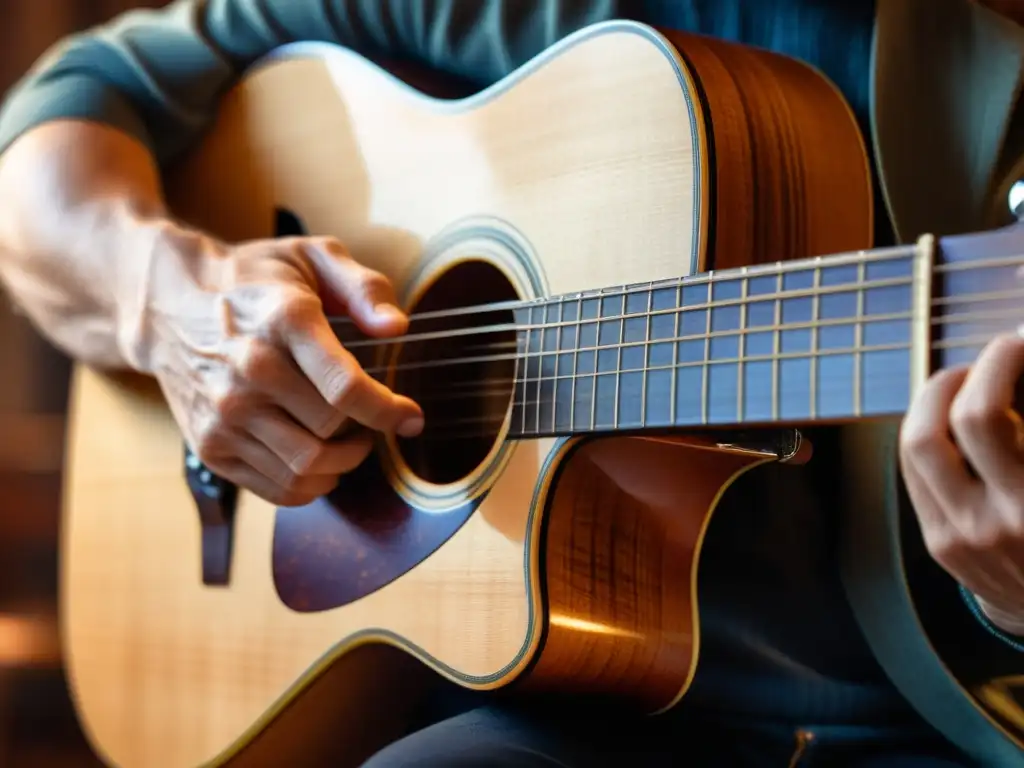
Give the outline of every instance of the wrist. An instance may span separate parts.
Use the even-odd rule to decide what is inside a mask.
[[[206,238],[164,216],[148,216],[127,206],[119,206],[110,215],[113,234],[116,282],[115,295],[117,344],[121,355],[130,367],[141,374],[153,375],[158,367],[156,356],[159,338],[159,321],[168,296],[180,300],[182,291],[196,286],[188,277],[202,271],[197,265],[206,258]]]

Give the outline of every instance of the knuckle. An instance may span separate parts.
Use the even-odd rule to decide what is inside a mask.
[[[336,258],[350,258],[348,250],[342,242],[335,237],[327,236],[321,236],[313,239],[312,244],[322,251]]]
[[[347,367],[336,367],[329,375],[325,384],[328,402],[339,412],[346,413],[358,402],[361,392],[362,379],[354,369]]]
[[[961,549],[965,551],[983,553],[1004,548],[1012,536],[1008,530],[999,525],[976,525],[964,534]]]
[[[238,369],[242,377],[247,380],[260,380],[268,378],[273,375],[278,362],[277,352],[271,345],[258,339],[254,339],[246,345],[239,362]]]
[[[952,572],[956,570],[956,564],[963,559],[963,544],[959,537],[952,535],[950,529],[944,525],[923,529],[923,536],[925,547],[930,556],[940,565],[948,571]]]
[[[326,447],[323,442],[317,441],[297,453],[291,459],[288,464],[289,470],[298,477],[306,476],[310,475],[317,464],[323,456]]]
[[[900,431],[899,442],[900,452],[905,461],[930,453],[935,449],[942,437],[938,431],[931,427],[918,422],[914,424],[905,423],[904,428]]]
[[[981,431],[986,431],[997,425],[1002,415],[999,409],[991,405],[980,398],[973,398],[957,397],[953,402],[950,412],[950,423],[954,430],[967,434],[972,434]]]
[[[214,429],[238,423],[242,419],[247,407],[248,398],[244,392],[238,387],[231,385],[214,394],[211,398],[213,413]]]
[[[278,473],[278,477],[274,479],[278,485],[286,491],[292,493],[300,490],[301,484],[301,475],[293,470],[289,467],[285,467]]]
[[[327,440],[335,435],[335,434],[345,422],[345,416],[338,411],[331,409],[324,416],[322,420],[318,422],[312,430],[316,437],[322,440]]]
[[[363,291],[370,295],[382,294],[391,290],[391,281],[382,273],[367,267],[360,267],[358,279],[358,283]]]
[[[277,299],[275,307],[271,314],[270,322],[275,326],[296,327],[306,325],[320,310],[320,301],[315,295],[303,290],[290,288],[283,291]]]
[[[217,418],[207,418],[197,425],[195,430],[193,451],[198,459],[209,468],[213,469],[222,451],[224,436],[222,425]]]

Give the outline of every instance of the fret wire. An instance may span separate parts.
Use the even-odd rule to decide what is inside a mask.
[[[613,429],[618,429],[619,423],[619,410],[622,362],[622,351],[624,343],[624,338],[625,320],[624,317],[618,320],[619,326],[619,339],[617,353],[613,408]],[[624,316],[626,312],[626,298],[623,296],[618,299],[622,302],[621,314]],[[601,311],[603,315],[603,300],[602,298]]]
[[[835,254],[826,257],[829,268],[853,264],[859,265],[904,259],[916,254],[916,246],[898,246],[890,249],[879,249],[870,252],[856,251]],[[451,309],[417,313],[410,316],[413,321],[440,316],[447,317],[459,314],[478,314],[486,312],[523,308],[561,301],[565,297],[549,297],[525,301],[513,300],[482,305],[473,305]],[[750,277],[762,277],[806,270],[813,259],[801,259],[790,261],[750,266]],[[1004,266],[1010,266],[1022,262],[1024,254],[981,260],[960,265],[936,265],[933,272],[940,273],[947,271]],[[696,285],[706,281],[706,275],[700,274],[660,280],[654,283],[655,288],[672,288],[684,285]],[[353,323],[352,317],[344,316],[332,316],[327,319],[333,324]],[[719,280],[740,274],[742,267],[718,272]],[[613,290],[621,295],[628,295],[638,290],[626,284]],[[594,296],[594,291],[585,291],[577,295],[585,298]],[[771,296],[758,296],[769,300]]]
[[[590,429],[594,430],[596,423],[597,393],[598,367],[598,348],[600,344],[601,295],[600,291],[597,300],[598,304],[597,313],[597,317],[595,321],[595,344],[593,366],[593,374],[591,380],[591,397],[590,420]]]
[[[809,409],[810,417],[815,418],[817,410],[817,389],[816,385],[818,369],[817,353],[819,344],[819,330],[816,324],[820,321],[820,299],[816,292],[812,299],[812,326],[810,330],[811,336],[810,380],[809,385],[810,398]],[[820,287],[821,275],[820,259],[818,259],[813,272],[813,287],[815,291]]]
[[[674,325],[672,347],[672,357],[670,410],[670,424],[675,424],[677,416],[676,410],[677,396],[677,371],[676,367],[678,363],[679,353],[679,342],[675,340],[679,337],[682,311],[682,282],[675,287],[675,303],[676,309],[674,317]],[[649,355],[650,351],[649,349],[645,351]]]
[[[900,246],[878,249],[869,252],[853,251],[827,255],[828,267],[834,267],[899,260],[913,256],[916,252],[915,246]],[[780,262],[775,262],[749,266],[748,271],[750,277],[780,277],[785,274],[806,270],[816,257]],[[654,289],[698,285],[710,281],[712,272],[719,281],[738,276],[743,268],[738,267],[725,270],[715,271],[654,281]],[[611,297],[616,295],[625,296],[643,289],[630,285],[626,285],[613,288],[604,288],[582,292],[583,298]],[[935,268],[941,272],[950,267],[943,265]],[[1003,265],[1002,261],[991,264],[991,266]],[[480,308],[469,307],[472,311],[479,312]],[[497,309],[506,308],[498,305]],[[546,301],[558,300],[553,298]]]
[[[731,364],[788,360],[806,358],[807,351],[781,352],[758,355],[748,355],[744,358],[732,357],[715,360],[713,364]],[[959,339],[933,343],[932,348],[951,348],[959,346],[983,346],[991,337],[984,337]],[[861,348],[861,352],[902,351],[912,349],[911,343],[893,342],[894,343],[876,344]],[[669,364],[650,366],[648,370],[653,371],[701,367],[708,367],[704,361],[699,360],[688,362],[680,362],[674,366]],[[854,346],[823,349],[816,353],[821,357],[830,357],[853,354],[858,351]],[[642,368],[623,369],[623,373],[642,373]],[[543,377],[544,381],[554,380],[554,377]],[[563,379],[571,378],[568,374],[558,378]],[[532,383],[541,379],[529,379]],[[581,378],[590,374],[580,374]]]
[[[649,356],[651,345],[651,312],[653,305],[654,281],[650,281],[647,299],[647,306],[645,326],[645,333],[643,363],[643,371],[641,385],[641,398],[640,417],[641,427],[646,427],[647,421],[646,416],[647,404],[646,397],[648,381],[648,374]],[[624,312],[626,308],[624,305]]]
[[[524,403],[529,399],[528,390],[530,350],[530,344],[531,328],[527,328],[525,342],[525,353],[522,358],[524,374],[523,385],[523,399]],[[523,433],[526,434],[527,409],[524,404],[521,408],[521,428]],[[533,310],[526,310],[530,312]]]
[[[741,298],[695,304],[681,307],[651,310],[650,315],[659,315],[670,314],[681,310],[696,311],[703,309],[715,309],[735,306],[742,307],[745,301]],[[760,294],[747,299],[746,304],[778,299],[808,298],[814,296],[814,289],[796,289],[776,294]],[[468,335],[480,333],[482,329],[478,327],[465,330],[442,331],[396,338],[393,342],[405,342],[435,338],[447,338],[454,335]],[[866,288],[883,288],[913,285],[913,278],[887,278],[873,281]],[[849,283],[825,287],[818,290],[818,295],[829,295],[848,292],[857,289],[856,285]],[[532,324],[528,327],[538,330],[542,327],[550,329],[571,325],[573,321],[558,321],[549,323]],[[528,326],[508,324],[484,327],[496,331],[525,330]],[[644,312],[636,312],[629,314],[624,313],[600,319],[607,321],[642,316]],[[375,340],[349,342],[350,347],[362,346],[366,344],[380,344]],[[1024,292],[1018,291],[1016,295],[1004,298],[1013,298],[1021,296]],[[974,297],[965,297],[960,301],[964,301]]]
[[[577,302],[576,313],[576,324],[574,334],[575,340],[573,354],[573,378],[571,383],[570,400],[570,419],[569,417],[570,428],[574,428],[575,422],[576,377],[578,373],[578,362],[579,348],[581,347],[582,323],[582,297],[578,296],[576,302]]]
[[[701,415],[702,423],[706,424],[709,420],[709,403],[710,355],[711,338],[710,337],[712,324],[711,322],[712,310],[710,306],[713,298],[713,287],[714,269],[708,273],[709,277],[706,285],[707,297],[707,307],[704,311],[706,315],[705,319],[704,358],[704,365],[702,373],[701,400]]]
[[[740,306],[739,332],[738,337],[738,355],[741,360],[737,365],[737,399],[736,406],[737,420],[742,422],[744,409],[744,364],[742,360],[746,352],[747,342],[746,328],[748,320],[747,307],[749,306],[745,303]],[[741,282],[741,297],[744,301],[748,298],[749,286],[749,278],[747,274],[747,268],[743,266]]]
[[[543,309],[544,327],[541,328],[540,339],[538,347],[538,367],[539,375],[543,376],[544,347],[545,329],[549,304],[544,304]],[[541,382],[538,380],[536,391],[536,396],[534,418],[536,431],[540,433],[540,418]]]
[[[817,356],[844,356],[880,351],[913,351],[914,347],[913,343],[890,343],[865,346],[817,350]],[[806,351],[780,352],[776,354],[747,356],[715,361],[720,363],[737,364],[754,360],[771,360],[799,359],[806,355]],[[991,337],[985,334],[976,336],[932,343],[933,348],[968,346],[982,347]],[[644,366],[622,372],[632,372],[655,371],[703,366],[706,372],[708,365],[703,361],[693,361],[680,363],[652,366],[645,362]],[[541,375],[535,379],[529,378],[524,382],[516,381],[516,385],[521,383],[544,382],[576,378],[581,374],[561,374],[551,377]],[[519,405],[529,406],[532,400],[528,397],[522,403],[514,401],[512,407]],[[771,420],[777,420],[781,417],[777,413],[772,415]],[[524,427],[521,434],[532,434]],[[542,434],[538,426],[534,434]],[[557,424],[551,432],[558,433]],[[545,401],[538,397],[537,404]],[[737,422],[742,423],[742,417],[738,417]],[[575,431],[575,427],[570,427],[570,431]],[[693,424],[703,423],[699,421]]]
[[[865,298],[864,290],[861,286],[857,291],[856,298],[856,309],[854,327],[854,347],[856,351],[853,356],[854,370],[853,393],[853,417],[860,417],[863,406],[863,396],[861,383],[862,373],[862,356],[859,350],[863,343],[863,333]],[[862,286],[866,275],[866,266],[862,263],[857,266],[857,285]]]
[[[679,342],[693,340],[702,340],[736,334],[761,333],[812,328],[815,324],[808,322],[793,322],[785,324],[778,323],[740,331],[734,330],[704,332],[657,340],[657,343]],[[526,358],[540,356],[540,351],[527,354],[511,353],[435,360],[425,363],[406,364],[399,366],[398,370],[406,370],[444,366],[454,364],[485,361],[514,360],[520,357]],[[818,321],[817,326],[821,327],[843,325],[856,325],[905,319],[913,319],[913,312],[901,312],[866,316],[859,320],[855,317],[831,318]],[[578,348],[580,352],[613,350],[623,346],[645,346],[645,341],[612,343]],[[368,373],[382,373],[392,369],[376,368],[363,369]],[[932,322],[941,323],[943,318],[937,318]],[[715,359],[710,362],[720,362]]]
[[[555,389],[553,393],[552,402],[551,430],[555,431],[557,427],[556,414],[558,401],[557,390],[557,381],[560,359],[560,353],[562,334],[562,329],[559,328],[554,331],[555,335],[554,356],[554,370],[556,378],[554,385]],[[556,308],[556,316],[561,321],[562,317],[561,312],[562,303],[560,302],[554,305]],[[547,315],[545,311],[545,319],[547,319]]]
[[[772,382],[771,407],[772,419],[777,421],[779,410],[779,373],[780,367],[777,359],[773,357],[772,366]],[[773,335],[773,355],[779,355],[781,346],[781,299],[775,298],[773,313],[773,321],[775,328]],[[776,293],[780,293],[783,284],[781,272],[776,277]]]

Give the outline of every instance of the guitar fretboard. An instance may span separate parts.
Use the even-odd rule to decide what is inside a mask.
[[[910,401],[914,277],[913,248],[898,249],[797,263],[789,267],[754,268],[702,275],[676,282],[626,288],[539,302],[515,311],[519,334],[519,367],[511,424],[512,436],[540,436],[678,426],[766,423],[791,420],[837,419],[902,413]]]

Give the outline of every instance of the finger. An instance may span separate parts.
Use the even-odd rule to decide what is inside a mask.
[[[1024,369],[1024,340],[1017,336],[999,336],[984,349],[975,362],[951,405],[950,422],[952,431],[965,458],[985,484],[1006,495],[1015,496],[1023,492],[1021,477],[1022,464],[1019,443],[1020,420],[1013,408],[1016,386]]]
[[[423,415],[418,405],[408,398],[396,394],[366,373],[351,354],[340,344],[319,308],[308,308],[302,312],[290,311],[282,329],[282,335],[295,361],[324,399],[342,414],[371,429],[381,432],[395,432],[408,438],[417,434],[423,429]]]
[[[256,389],[266,395],[296,421],[316,436],[326,439],[336,432],[344,418],[321,394],[287,354],[273,344],[257,339],[248,339],[240,349],[236,366],[244,378]]]
[[[318,498],[327,494],[331,489],[321,492],[305,492],[290,490],[277,485],[272,480],[244,462],[236,459],[227,462],[216,470],[218,475],[240,487],[245,489],[271,504],[283,507],[295,507],[310,503]]]
[[[373,446],[372,434],[364,432],[351,435],[343,440],[327,441],[319,439],[290,419],[286,414],[267,409],[253,415],[248,426],[250,434],[278,457],[293,473],[303,476],[328,475],[338,476],[352,471],[368,456]]]
[[[984,566],[991,564],[991,557],[978,558],[978,551],[965,527],[971,525],[972,521],[962,516],[947,514],[938,496],[911,466],[906,474],[907,489],[920,524],[923,539],[930,556],[956,580],[972,591],[990,594],[999,589],[999,580],[991,575]]]
[[[900,436],[900,456],[906,472],[908,467],[919,475],[922,481],[933,490],[947,516],[959,509],[968,509],[971,496],[979,491],[979,483],[970,474],[956,446],[950,436],[949,413],[951,403],[967,375],[965,367],[941,371],[930,378],[914,400],[903,421]]]
[[[332,238],[318,238],[306,240],[306,254],[314,266],[321,288],[342,303],[345,312],[354,320],[361,330],[369,335],[381,337],[395,336],[404,333],[408,328],[408,316],[399,308],[393,286],[386,276],[359,263],[351,257],[342,244]]]
[[[260,442],[247,435],[238,435],[235,441],[234,452],[237,458],[268,480],[271,485],[284,491],[290,501],[289,506],[293,506],[296,499],[301,499],[304,503],[331,492],[336,486],[339,478],[337,474],[303,475],[294,472],[268,448]]]

